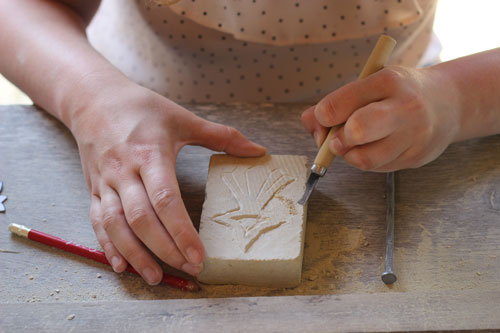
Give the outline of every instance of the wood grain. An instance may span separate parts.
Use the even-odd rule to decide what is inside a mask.
[[[152,323],[166,315],[169,327],[195,322],[192,326],[213,324],[205,308],[213,303],[221,312],[220,317],[222,323],[248,316],[248,323],[276,328],[280,319],[284,331],[288,322],[305,325],[311,319],[310,327],[325,330],[321,323],[335,324],[335,318],[319,320],[320,314],[346,319],[339,329],[350,327],[354,330],[374,330],[384,324],[384,330],[458,329],[499,327],[498,316],[482,316],[496,310],[500,289],[500,135],[451,145],[439,159],[419,169],[400,171],[396,177],[395,267],[399,280],[391,289],[379,281],[383,263],[385,229],[384,174],[357,171],[339,159],[334,162],[327,175],[321,179],[309,202],[302,282],[298,288],[282,289],[249,287],[203,286],[203,292],[187,294],[165,286],[149,287],[134,275],[115,274],[105,266],[10,235],[7,230],[8,223],[19,223],[92,247],[99,248],[89,222],[89,197],[80,164],[76,145],[69,132],[57,121],[36,108],[28,106],[0,106],[0,178],[4,183],[6,214],[0,214],[0,264],[1,328],[27,324],[33,330],[51,323],[55,329],[78,321],[78,315],[96,318],[90,325],[107,327],[106,310],[117,329],[129,327],[159,328],[162,323]],[[270,154],[306,154],[311,160],[318,150],[300,123],[300,114],[308,105],[235,105],[186,105],[188,109],[205,118],[235,126],[252,139],[268,147]],[[194,223],[199,223],[210,151],[199,147],[185,147],[178,157],[177,172],[185,203]],[[72,309],[72,304],[81,311],[73,321],[59,323],[59,309]],[[384,317],[377,304],[395,304],[391,317]],[[253,296],[275,296],[266,299],[267,305],[254,300]],[[287,312],[287,306],[294,299],[301,300]],[[37,313],[44,314],[44,323],[37,323]],[[337,314],[345,306],[351,316]],[[136,306],[140,315],[134,317],[130,313]],[[158,302],[130,302],[136,300],[158,300]],[[434,301],[443,306],[442,310],[432,306]],[[377,321],[379,316],[388,320],[384,323]],[[318,311],[318,299],[324,312]]]
[[[488,330],[500,327],[500,301],[500,292],[445,291],[433,293],[390,293],[308,296],[262,297],[184,300],[61,303],[15,304],[0,304],[0,326],[6,331],[38,332],[42,331],[59,332],[81,331],[90,332],[121,332],[125,331],[144,332],[289,332],[295,331],[306,332],[356,332],[367,331],[374,332],[423,330]],[[69,315],[75,315],[74,319],[68,320]]]

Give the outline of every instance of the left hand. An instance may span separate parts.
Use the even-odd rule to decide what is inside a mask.
[[[386,172],[407,168],[419,167],[437,158],[455,138],[460,128],[460,117],[457,106],[458,97],[451,82],[445,81],[433,68],[418,69],[390,66],[361,80],[350,83],[332,92],[321,100],[318,104],[306,110],[302,116],[302,121],[306,129],[313,135],[318,146],[324,141],[330,127],[343,124],[327,144],[334,154],[342,156],[347,163],[363,170]]]

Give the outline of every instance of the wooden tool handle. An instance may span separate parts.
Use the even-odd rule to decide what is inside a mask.
[[[359,74],[358,80],[362,79],[382,69],[389,58],[397,42],[392,38],[386,35],[381,35],[378,40],[367,61],[360,75]],[[329,142],[335,131],[339,129],[344,124],[335,126],[330,129],[326,139],[321,146],[317,155],[313,163],[326,170],[332,162],[335,156],[329,149],[327,142]]]

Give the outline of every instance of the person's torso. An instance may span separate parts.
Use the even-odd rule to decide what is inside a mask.
[[[399,41],[390,63],[415,67],[422,57],[431,37],[436,0],[378,0],[343,1],[335,0],[312,1],[280,0],[269,1],[257,0],[236,1],[182,0],[170,6],[164,5],[159,1],[139,0],[137,4],[114,3],[114,8],[105,0],[102,9],[108,18],[115,15],[110,22],[123,22],[108,30],[121,35],[119,40],[100,42],[96,36],[105,37],[104,26],[89,29],[89,35],[99,49],[131,78],[177,102],[313,102],[342,85],[356,78],[380,34],[385,33]],[[143,22],[138,19],[137,9],[142,14]],[[125,50],[125,54],[117,54],[118,49]]]

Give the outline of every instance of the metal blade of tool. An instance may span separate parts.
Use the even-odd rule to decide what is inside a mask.
[[[311,168],[311,172],[308,180],[306,184],[306,188],[304,194],[298,203],[304,205],[308,200],[311,194],[318,182],[319,178],[325,174],[335,156],[330,151],[327,144],[337,129],[343,125],[339,125],[331,128],[327,137],[320,148]],[[361,73],[358,78],[358,80],[362,79],[374,73],[383,68],[390,56],[395,46],[396,42],[394,39],[386,35],[381,35],[378,40],[367,61]]]
[[[314,173],[311,172],[306,184],[306,190],[302,197],[298,202],[301,205],[305,205],[313,190],[316,186],[316,184],[318,181],[320,177],[318,174]]]

